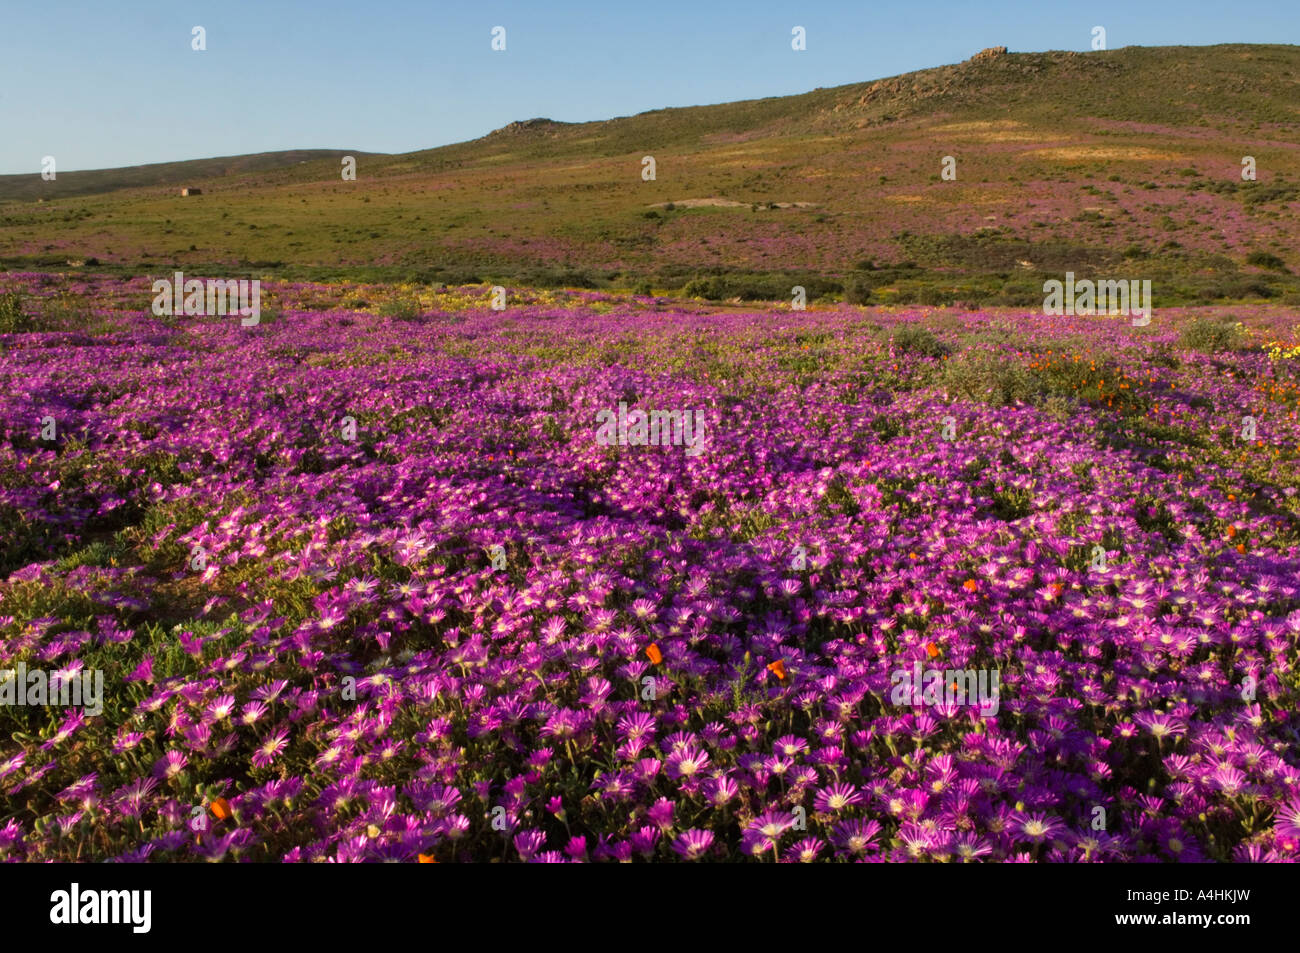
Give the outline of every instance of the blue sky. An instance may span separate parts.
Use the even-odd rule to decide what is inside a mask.
[[[59,172],[296,148],[339,148],[397,153],[472,139],[513,120],[541,116],[567,121],[601,119],[653,109],[782,95],[866,80],[963,60],[985,46],[1006,45],[1013,51],[1089,50],[1093,25],[1106,27],[1108,48],[1241,42],[1300,43],[1300,0],[1255,0],[1242,4],[1204,0],[1073,0],[909,0],[905,2],[681,2],[677,0],[523,3],[405,0],[279,2],[275,0],[96,0],[84,2],[10,0],[4,11],[0,48],[0,173],[39,173],[42,156],[54,155]],[[795,24],[807,28],[807,50],[795,53],[789,42]],[[191,50],[191,29],[205,27],[207,51]],[[506,51],[491,50],[491,29],[506,27]]]

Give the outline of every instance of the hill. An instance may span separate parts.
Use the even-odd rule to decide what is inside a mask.
[[[373,154],[344,150],[317,150],[295,150],[150,164],[113,169],[58,172],[53,180],[46,181],[37,174],[0,175],[0,200],[50,200],[100,194],[134,188],[153,188],[172,185],[187,186],[195,182],[267,171],[327,158],[337,160],[342,156],[369,157]]]
[[[1291,296],[1300,259],[1300,47],[1224,45],[1042,53],[986,52],[962,63],[793,96],[650,112],[598,122],[521,121],[470,142],[401,155],[358,156],[357,181],[341,180],[338,155],[270,164],[213,159],[210,171],[185,163],[88,174],[83,192],[33,201],[43,185],[38,175],[0,178],[0,265],[14,270],[94,258],[104,267],[135,272],[178,268],[325,278],[337,275],[589,285],[650,283],[720,297],[787,296],[796,277],[814,294],[841,291],[878,300],[925,291],[939,298],[1017,302],[1066,269],[1141,273],[1181,300]],[[173,185],[200,186],[205,194],[182,200]],[[1245,156],[1254,157],[1258,179],[1242,180]],[[654,157],[655,177],[642,179],[644,156]],[[956,179],[942,177],[945,156],[953,158]]]

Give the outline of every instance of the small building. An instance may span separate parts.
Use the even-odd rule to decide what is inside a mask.
[[[181,196],[185,197],[203,194],[202,193],[200,188],[186,187],[181,189]]]

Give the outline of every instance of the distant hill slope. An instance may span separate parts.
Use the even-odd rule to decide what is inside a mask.
[[[665,286],[708,275],[820,275],[839,285],[881,263],[915,267],[935,279],[977,275],[986,294],[1031,287],[1042,273],[1108,268],[1165,272],[1228,288],[1284,282],[1285,269],[1300,269],[1300,46],[1224,45],[1068,52],[980,54],[963,63],[793,96],[654,111],[595,123],[522,120],[474,141],[402,155],[358,156],[357,181],[341,181],[337,156],[198,174],[195,165],[162,183],[148,167],[112,172],[115,192],[62,198],[33,174],[22,186],[21,201],[0,202],[0,265],[16,268],[94,257],[118,268],[410,275],[428,280],[627,281],[644,277]],[[904,268],[872,276],[871,285],[897,284]],[[197,184],[205,194],[182,200],[172,186]],[[1257,181],[1241,179],[1244,156],[1255,158]],[[654,157],[655,178],[642,179],[645,156]],[[943,159],[951,156],[957,179],[944,180]],[[0,179],[0,199],[16,197],[11,182]]]
[[[352,150],[294,150],[153,164],[113,169],[57,172],[54,181],[44,181],[39,174],[0,175],[0,201],[13,200],[55,199],[99,194],[131,188],[198,185],[201,181],[256,172],[264,172],[315,160],[353,155],[359,159],[373,155]]]

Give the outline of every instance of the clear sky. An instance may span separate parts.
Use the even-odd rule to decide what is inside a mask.
[[[60,172],[305,147],[398,153],[476,138],[513,120],[540,117],[569,121],[601,119],[655,109],[797,93],[961,61],[986,46],[1005,45],[1012,51],[1089,50],[1093,26],[1106,27],[1108,48],[1241,42],[1300,44],[1300,0],[953,0],[750,2],[643,0],[498,2],[494,0],[213,0],[5,0],[0,11],[0,173],[39,173],[42,156],[54,155]],[[791,29],[806,27],[807,50],[791,50]],[[490,49],[494,26],[506,28],[506,51]],[[206,28],[206,51],[192,50],[192,27]]]

